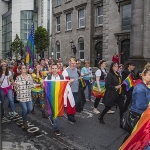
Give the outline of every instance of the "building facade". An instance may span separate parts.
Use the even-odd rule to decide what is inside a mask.
[[[4,59],[10,56],[10,52],[9,54],[10,49],[10,45],[11,43],[14,39],[17,33],[20,38],[23,42],[25,46],[26,44],[28,39],[29,31],[30,33],[32,23],[34,22],[34,26],[36,31],[37,26],[42,26],[47,29],[48,32],[51,36],[51,15],[52,11],[51,7],[51,0],[4,0],[0,0],[0,37],[1,35],[0,42],[0,58],[4,58]],[[45,52],[45,57],[48,57],[49,53],[49,51]]]
[[[150,8],[148,0],[144,1],[138,0],[82,0],[79,1],[75,0],[54,0],[52,3],[53,9],[52,7],[53,12],[52,19],[53,17],[52,34],[52,51],[54,55],[53,57],[57,60],[60,56],[66,63],[69,57],[74,56],[75,49],[76,51],[75,57],[82,60],[90,60],[92,66],[97,65],[96,58],[98,54],[110,64],[112,61],[112,56],[116,53],[121,54],[119,53],[124,52],[120,59],[120,63],[124,63],[129,60],[144,62],[144,60],[149,60],[149,47],[150,49],[149,43],[150,35],[148,30],[149,24],[149,16],[148,16]]]

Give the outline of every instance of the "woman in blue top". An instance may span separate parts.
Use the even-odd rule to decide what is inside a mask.
[[[140,118],[140,117],[144,111],[148,108],[148,104],[150,103],[150,89],[149,85],[150,81],[150,64],[147,64],[145,67],[145,68],[141,74],[142,78],[142,80],[138,80],[138,83],[136,80],[136,85],[135,85],[132,95],[132,102],[130,110],[131,111],[133,115],[139,116],[139,120]],[[144,149],[144,150],[148,150],[150,149],[150,145],[148,143],[147,145]],[[149,141],[150,143],[150,140]]]
[[[88,85],[88,97],[89,101],[92,101],[91,97],[92,93],[92,79],[91,81],[92,75],[92,69],[93,68],[89,67],[89,61],[85,61],[85,68],[84,66],[81,70],[81,75],[83,78],[86,84],[87,87]]]

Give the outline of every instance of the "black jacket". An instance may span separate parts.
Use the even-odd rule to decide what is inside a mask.
[[[115,86],[118,86],[119,84],[119,83],[118,79],[116,75],[111,73],[108,73],[106,79],[105,78],[105,83],[106,91],[104,95],[103,102],[105,105],[106,106],[111,106],[111,107],[116,105],[119,95],[119,90],[116,91]]]

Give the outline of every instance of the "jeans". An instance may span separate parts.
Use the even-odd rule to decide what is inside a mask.
[[[10,104],[10,106],[13,112],[15,111],[14,101],[13,98],[13,94],[11,89],[9,89],[6,95]],[[2,108],[3,106],[5,97],[4,92],[3,90],[0,90],[0,100],[2,104]]]
[[[59,130],[58,118],[55,118],[55,120],[52,114],[50,117],[50,119],[53,121],[54,125],[54,130]]]
[[[72,92],[75,102],[76,107],[78,103],[78,92]]]
[[[22,115],[23,121],[26,121],[27,115],[28,114],[32,111],[33,107],[32,105],[32,101],[24,102],[20,102],[19,100],[19,103],[22,109]]]
[[[84,80],[86,84],[86,88],[88,85],[88,100],[91,100],[92,90],[92,83],[89,82],[89,80]]]

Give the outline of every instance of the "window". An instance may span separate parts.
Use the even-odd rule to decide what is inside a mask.
[[[85,10],[83,9],[81,10],[79,10],[78,13],[79,17],[78,15],[79,21],[79,28],[84,27],[85,27]]]
[[[58,41],[56,41],[56,59],[60,58],[60,42]]]
[[[56,0],[57,2],[57,6],[61,5],[61,0]]]
[[[84,59],[84,39],[83,38],[79,38],[78,42],[79,48],[79,59]]]
[[[23,41],[24,45],[28,44],[26,42],[28,38],[31,28],[33,20],[34,18],[34,27],[36,31],[37,25],[37,13],[33,13],[32,11],[21,11],[21,32],[20,36],[22,41]]]
[[[122,6],[122,30],[130,30],[131,26],[131,4],[126,5]]]
[[[97,7],[97,25],[103,25],[103,7],[101,6],[99,7]]]
[[[67,14],[66,15],[66,24],[67,30],[71,30],[72,28],[71,13]]]
[[[12,57],[11,56],[9,52],[10,50],[10,46],[12,41],[12,26],[11,15],[8,16],[2,20],[2,58],[6,59],[4,58],[8,57]],[[9,53],[9,56],[8,54]]]
[[[56,27],[56,31],[59,32],[60,30],[60,16],[56,18],[56,24],[57,22]]]

